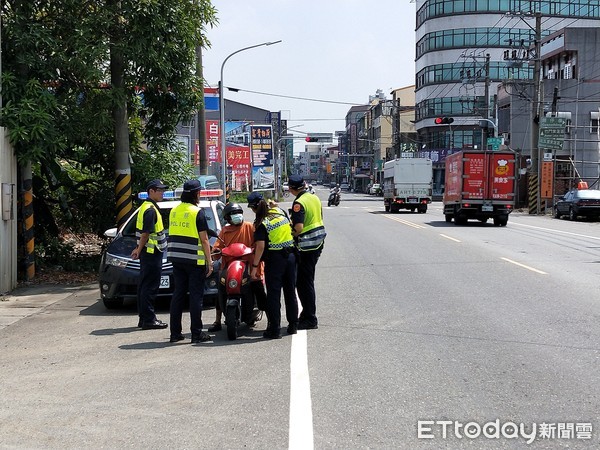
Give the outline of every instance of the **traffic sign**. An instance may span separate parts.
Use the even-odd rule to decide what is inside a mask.
[[[487,144],[488,148],[490,148],[495,151],[499,150],[501,145],[503,145],[504,141],[505,140],[501,137],[495,137],[491,138],[487,138]]]
[[[543,128],[560,128],[564,129],[566,125],[566,120],[565,118],[555,117],[542,117],[540,121],[540,127]]]

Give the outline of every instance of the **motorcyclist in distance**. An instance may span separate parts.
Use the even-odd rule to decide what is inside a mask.
[[[313,184],[308,184],[307,187],[307,191],[312,194],[315,194],[315,191],[312,185]]]

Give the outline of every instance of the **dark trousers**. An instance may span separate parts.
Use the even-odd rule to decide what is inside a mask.
[[[299,320],[311,325],[318,325],[316,313],[316,296],[314,284],[315,272],[316,265],[321,254],[323,246],[317,250],[305,251],[299,251],[296,285],[298,295],[302,308]]]
[[[170,327],[172,337],[182,333],[182,316],[186,295],[189,291],[189,308],[191,324],[191,330],[192,336],[200,336],[203,326],[201,317],[202,313],[206,269],[204,265],[200,266],[191,264],[173,263],[174,291],[170,306]]]
[[[265,278],[267,293],[267,304],[266,311],[268,322],[268,331],[279,334],[281,318],[281,291],[283,291],[286,309],[286,316],[288,323],[298,323],[298,306],[295,291],[295,282],[296,270],[295,253],[283,250],[277,251],[269,251],[265,264]]]
[[[137,302],[138,314],[142,323],[150,323],[156,320],[156,316],[154,308],[154,303],[159,289],[162,270],[162,259],[163,253],[155,249],[155,253],[147,253],[144,248],[139,256],[140,262],[140,274],[139,283],[137,289]]]

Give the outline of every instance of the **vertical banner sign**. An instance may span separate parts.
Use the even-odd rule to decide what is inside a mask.
[[[219,121],[215,120],[206,120],[206,146],[208,154],[207,160],[209,164],[212,163],[218,163],[221,161],[221,157],[219,147]]]
[[[219,111],[219,95],[218,88],[212,88],[204,87],[204,97],[205,111]]]
[[[226,152],[228,167],[231,167],[231,180],[230,184],[234,192],[235,191],[250,191],[249,187],[251,178],[251,170],[250,148],[247,146],[236,146],[228,145],[226,148]]]
[[[541,198],[548,199],[553,199],[553,179],[554,165],[553,161],[543,161],[541,169]]]
[[[266,190],[274,188],[274,163],[273,148],[272,129],[271,125],[252,125],[250,128],[250,140],[252,155],[252,182],[253,190]]]

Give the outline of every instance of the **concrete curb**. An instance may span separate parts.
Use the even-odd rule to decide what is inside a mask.
[[[0,330],[26,317],[29,317],[42,311],[47,307],[57,302],[67,298],[81,290],[97,289],[97,284],[81,285],[74,286],[70,285],[41,284],[37,285],[20,287],[12,291],[7,295],[0,295]]]

